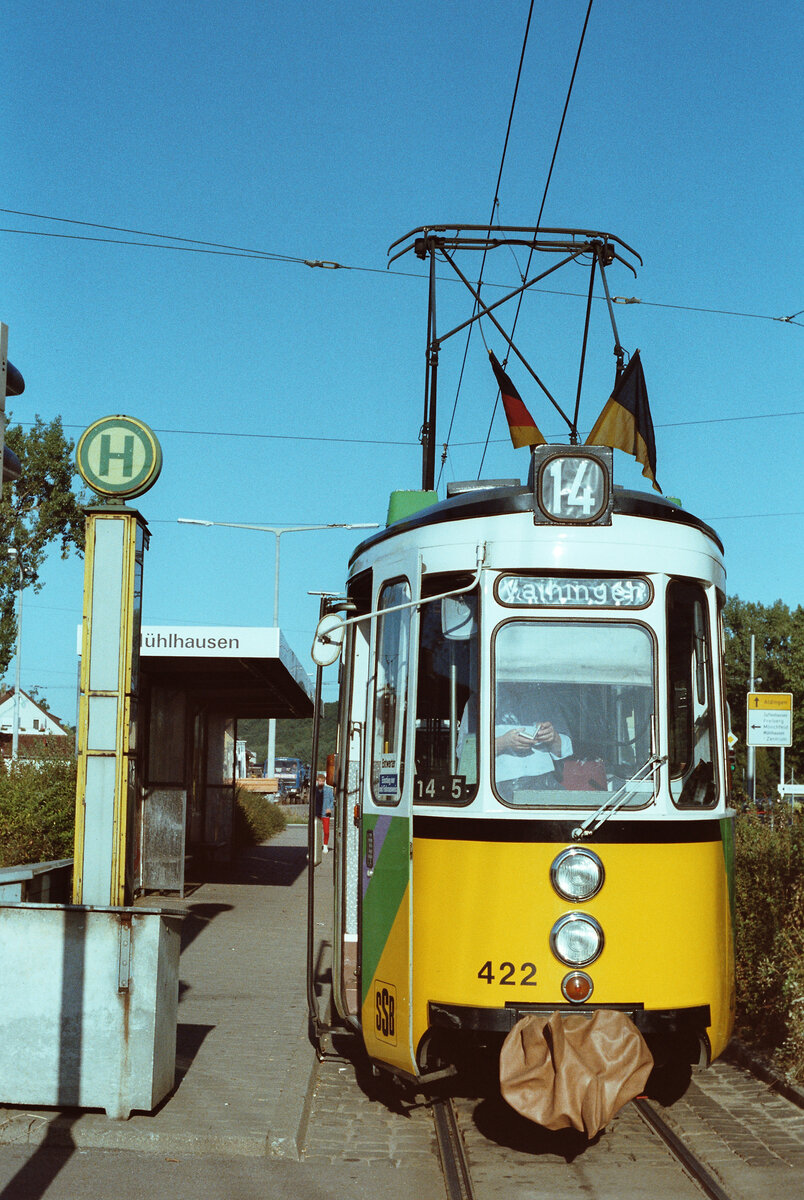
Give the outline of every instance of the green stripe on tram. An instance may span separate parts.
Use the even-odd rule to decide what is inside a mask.
[[[362,942],[361,987],[364,1002],[396,918],[409,881],[410,855],[408,817],[392,818],[375,865],[363,902],[362,917]],[[365,821],[364,836],[375,828],[378,818],[370,815]],[[365,842],[363,851],[365,863]]]
[[[728,887],[732,925],[734,929],[736,906],[734,869],[735,849],[735,828],[734,817],[721,818],[720,824]]]

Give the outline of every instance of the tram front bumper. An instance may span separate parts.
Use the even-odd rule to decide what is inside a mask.
[[[676,1009],[646,1010],[642,1004],[585,1004],[581,1006],[554,1004],[509,1004],[501,1008],[491,1008],[431,1002],[427,1005],[430,1029],[477,1034],[506,1036],[521,1018],[536,1013],[550,1014],[556,1012],[567,1015],[592,1017],[595,1011],[603,1009],[625,1013],[647,1041],[690,1041],[701,1049],[697,1061],[704,1066],[712,1059],[708,1032],[711,1022],[710,1005],[702,1005]]]

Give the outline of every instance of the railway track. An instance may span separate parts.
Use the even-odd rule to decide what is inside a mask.
[[[476,1200],[466,1149],[459,1128],[454,1103],[449,1099],[438,1099],[433,1105],[433,1115],[438,1149],[446,1188],[447,1200]]]
[[[710,1200],[732,1200],[700,1160],[689,1149],[647,1100],[639,1098],[632,1102],[642,1119],[650,1128],[654,1130],[682,1167]]]
[[[443,1173],[447,1200],[485,1200],[492,1193],[482,1186],[475,1187],[466,1144],[461,1131],[461,1122],[458,1111],[461,1103],[450,1099],[438,1099],[432,1105],[437,1144]],[[714,1177],[704,1164],[684,1143],[663,1119],[654,1106],[644,1099],[633,1101],[633,1106],[644,1124],[661,1142],[684,1173],[708,1200],[735,1200]],[[539,1158],[534,1155],[528,1172],[530,1189],[539,1188]],[[498,1146],[501,1172],[504,1168],[510,1177],[511,1166],[507,1159],[507,1147]],[[556,1194],[552,1182],[546,1181],[545,1191],[528,1190],[535,1200],[541,1195],[552,1196]],[[588,1180],[583,1189],[586,1195],[608,1195],[606,1191],[590,1191]],[[657,1198],[663,1193],[656,1191]]]
[[[717,1200],[754,1200],[761,1195],[799,1196],[804,1168],[804,1109],[740,1067],[722,1060],[695,1075],[688,1089],[666,1109],[658,1102],[626,1104],[598,1137],[590,1140],[573,1130],[550,1132],[519,1116],[501,1099],[491,1076],[483,1072],[449,1085],[448,1100],[418,1095],[413,1103],[384,1077],[373,1076],[364,1060],[340,1059],[321,1063],[302,1153],[307,1164],[349,1173],[342,1194],[354,1194],[353,1173],[362,1169],[371,1180],[379,1164],[388,1163],[400,1172],[396,1195],[420,1195],[458,1200],[590,1200],[621,1200],[625,1195],[646,1200],[698,1200],[704,1195]],[[377,1184],[373,1195],[385,1195]]]

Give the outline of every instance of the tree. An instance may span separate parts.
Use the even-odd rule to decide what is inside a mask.
[[[55,544],[60,546],[61,557],[66,559],[73,550],[81,554],[84,547],[84,523],[83,506],[88,500],[75,486],[73,459],[74,443],[64,435],[60,416],[46,424],[38,415],[26,433],[20,425],[9,426],[5,434],[5,442],[19,457],[22,468],[21,479],[4,486],[0,506],[0,544],[5,548],[0,560],[0,676],[6,670],[13,655],[17,632],[16,599],[22,570],[24,586],[41,591],[39,572],[50,548]],[[17,551],[17,559],[8,555],[9,548]]]
[[[282,757],[297,757],[305,764],[309,764],[312,745],[312,719],[277,719],[275,755]],[[267,754],[267,720],[239,719],[238,724],[238,736],[246,740],[248,748],[256,754],[257,761],[263,762]],[[322,763],[327,755],[335,751],[337,736],[337,705],[330,703],[324,705],[320,732],[319,756]]]

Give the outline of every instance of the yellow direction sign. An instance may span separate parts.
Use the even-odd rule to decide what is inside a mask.
[[[747,745],[754,747],[789,747],[792,743],[792,693],[764,693],[750,692],[747,699]]]

